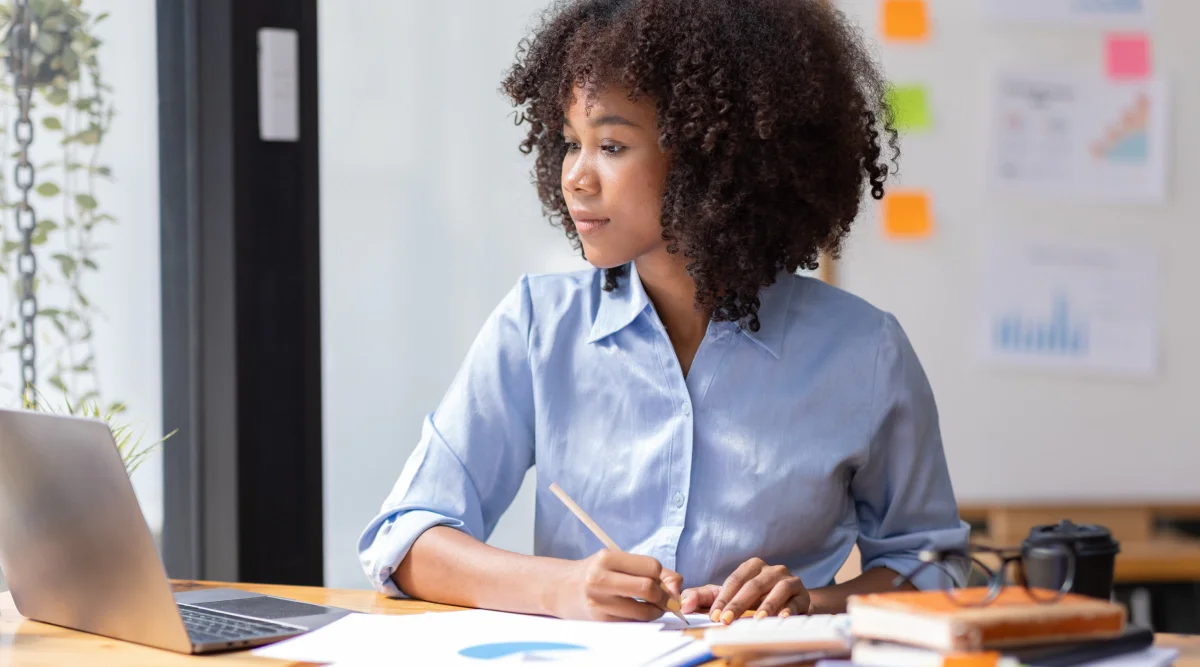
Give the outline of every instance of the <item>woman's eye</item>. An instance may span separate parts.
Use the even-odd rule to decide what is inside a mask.
[[[574,152],[578,151],[580,147],[578,143],[573,142],[569,141],[565,141],[566,150],[569,152]]]
[[[602,145],[601,147],[603,151],[611,155],[616,155],[625,150],[625,147],[621,145],[613,145]]]

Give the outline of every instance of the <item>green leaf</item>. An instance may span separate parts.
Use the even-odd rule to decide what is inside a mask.
[[[94,210],[98,204],[94,197],[88,194],[78,194],[75,198],[77,204],[82,208],[86,210]]]
[[[84,258],[82,261],[82,265],[92,270],[98,270],[98,265],[94,261],[89,258]]]
[[[85,145],[95,145],[100,142],[101,134],[100,129],[89,129],[79,134],[78,137],[79,142]]]
[[[56,318],[52,318],[51,321],[54,326],[59,332],[61,335],[65,336],[67,335],[65,327],[60,320]]]
[[[8,240],[9,241],[4,241],[3,246],[0,250],[0,253],[7,254],[14,252],[21,248],[22,244],[16,241]]]
[[[89,172],[93,174],[99,175],[105,177],[112,177],[112,171],[110,167],[106,166],[99,166],[97,167],[89,168]]]
[[[58,309],[52,308],[40,308],[37,316],[50,318],[57,317],[62,312]]]
[[[84,111],[89,111],[97,99],[93,97],[83,98],[76,100],[74,105],[77,110]]]
[[[90,372],[91,369],[89,364],[85,362],[77,365],[72,368],[73,372],[80,373],[85,373]]]
[[[31,238],[31,244],[36,246],[45,244],[47,242],[48,238],[47,232],[44,230],[35,230]]]
[[[104,20],[109,17],[110,13],[108,12],[103,12],[98,14],[92,23],[98,23]]]
[[[67,90],[62,87],[56,87],[45,96],[47,102],[54,106],[60,106],[66,103],[69,97]]]
[[[40,184],[36,189],[39,194],[46,197],[53,197],[61,193],[61,188],[55,183],[46,181]]]
[[[50,130],[61,130],[63,127],[61,121],[57,117],[51,116],[47,116],[43,118],[43,123],[44,127]]]
[[[99,393],[95,390],[90,390],[80,397],[80,403],[84,403],[88,401],[96,401],[99,397]]]
[[[80,302],[85,308],[90,307],[90,302],[84,294],[77,288],[74,291],[76,296],[80,301]],[[90,339],[92,332],[90,329],[85,336],[84,340]]]
[[[77,262],[73,257],[61,253],[52,255],[52,259],[59,262],[61,272],[65,278],[70,278],[73,273],[77,270]]]
[[[68,391],[66,386],[62,379],[59,375],[55,375],[50,377],[48,381],[52,386],[58,389],[63,392],[67,392]]]
[[[35,229],[37,231],[44,231],[49,232],[58,229],[59,225],[55,221],[48,219],[43,219],[36,224]]]

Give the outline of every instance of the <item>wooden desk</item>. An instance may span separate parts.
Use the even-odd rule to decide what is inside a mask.
[[[0,665],[7,667],[38,667],[87,664],[103,667],[109,665],[125,667],[171,667],[177,665],[213,664],[228,667],[280,667],[299,664],[257,658],[246,651],[198,657],[177,654],[68,630],[23,619],[18,614],[8,592],[0,597]],[[229,587],[376,614],[409,614],[430,611],[448,611],[456,608],[420,602],[392,600],[368,591],[282,586],[176,582],[176,590],[192,590],[214,587]],[[1177,667],[1200,667],[1200,637],[1162,636],[1158,639],[1161,645],[1181,648]],[[711,662],[710,667],[719,667],[723,662]]]

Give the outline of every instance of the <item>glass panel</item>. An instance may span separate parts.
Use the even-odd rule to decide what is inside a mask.
[[[86,0],[75,10],[69,2],[32,3],[37,21],[61,26],[60,52],[47,56],[33,98],[31,160],[37,170],[30,202],[36,210],[37,229],[32,239],[37,263],[36,345],[40,409],[108,414],[117,405],[125,408],[110,419],[112,427],[129,427],[127,466],[135,464],[134,451],[156,441],[162,433],[161,419],[158,166],[155,2],[151,0]],[[17,143],[12,128],[18,114],[10,73],[2,62],[4,88],[0,90],[0,202],[5,206],[0,224],[0,283],[0,405],[20,407],[21,379],[18,352],[11,348],[20,338],[17,259],[20,237],[12,205],[22,198],[13,176]],[[162,526],[162,475],[159,457],[146,457],[132,480],[150,526],[157,538]],[[12,18],[4,13],[5,29]]]

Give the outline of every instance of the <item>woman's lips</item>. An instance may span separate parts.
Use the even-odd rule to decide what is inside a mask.
[[[582,235],[592,234],[609,224],[610,220],[606,218],[580,218],[574,220],[575,227],[577,232]]]

